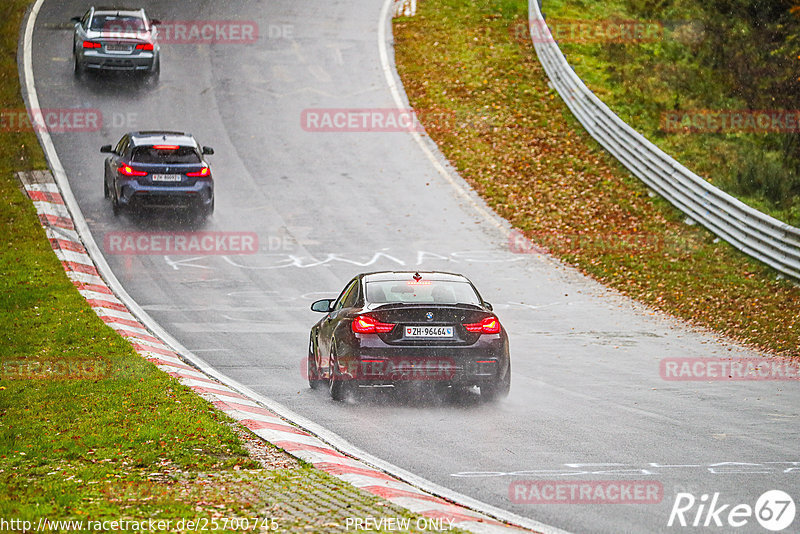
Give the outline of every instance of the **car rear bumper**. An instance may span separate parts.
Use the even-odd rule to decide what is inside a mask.
[[[121,206],[133,208],[140,207],[180,207],[191,208],[210,207],[213,202],[213,188],[209,183],[205,182],[185,187],[143,186],[136,183],[129,183],[122,186],[119,198],[119,202]]]
[[[393,384],[412,381],[427,381],[445,383],[455,385],[478,385],[489,382],[494,382],[504,375],[509,366],[508,342],[499,336],[486,336],[471,346],[394,346],[372,340],[368,347],[363,345],[358,351],[352,354],[338,357],[339,369],[339,376],[345,379],[356,380],[361,384],[368,385]]]
[[[156,58],[156,54],[151,53],[135,55],[110,54],[99,52],[83,53],[79,55],[79,64],[84,68],[89,70],[104,71],[126,71],[130,72],[139,71],[150,71],[154,69]]]

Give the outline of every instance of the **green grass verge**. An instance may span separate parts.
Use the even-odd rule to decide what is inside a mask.
[[[172,520],[171,530],[196,530],[177,521],[196,520],[201,531],[254,530],[254,523],[224,522],[233,518],[259,518],[258,530],[333,532],[343,531],[347,517],[385,516],[409,518],[414,526],[418,517],[300,462],[292,469],[263,469],[249,454],[230,418],[135,353],[130,345],[97,317],[73,286],[52,251],[32,205],[19,186],[14,173],[47,167],[34,133],[0,130],[0,394],[0,519],[15,522],[10,529],[23,531],[22,521],[31,521],[35,528],[39,520],[114,521]],[[0,9],[0,110],[24,111],[18,80],[16,58],[18,30],[29,0],[5,0]],[[73,531],[81,528],[49,525],[48,530]],[[139,530],[165,529],[157,524]],[[114,530],[134,531],[130,526]]]
[[[0,460],[0,516],[5,518],[80,517],[92,512],[97,517],[117,517],[128,507],[102,498],[112,480],[116,484],[147,484],[153,474],[172,470],[221,472],[255,466],[225,418],[199,397],[137,355],[127,343],[97,317],[71,284],[51,249],[30,201],[21,191],[14,172],[47,168],[37,140],[33,132],[0,131],[0,217],[3,227],[0,244]],[[28,0],[9,0],[0,7],[0,76],[0,110],[24,110],[18,82],[16,56],[18,31]],[[161,491],[171,497],[169,506],[163,506],[155,515],[169,517],[195,515],[195,501],[182,498],[165,483]],[[156,511],[144,508],[142,514]]]
[[[446,157],[499,214],[537,243],[601,281],[641,301],[754,346],[788,355],[800,355],[800,288],[786,280],[776,280],[776,272],[739,253],[704,230],[684,224],[682,215],[660,198],[650,198],[645,187],[610,156],[581,128],[552,89],[529,41],[516,38],[516,29],[527,25],[527,3],[523,0],[427,0],[419,3],[417,17],[395,19],[394,30],[397,66],[413,107],[434,116],[455,118],[441,123],[421,120]]]
[[[653,25],[652,37],[641,41],[609,42],[600,37],[591,42],[565,31],[559,45],[578,75],[621,118],[666,152],[710,182],[752,206],[792,225],[800,225],[800,176],[797,158],[798,135],[733,131],[708,132],[666,127],[663,113],[702,110],[768,110],[787,107],[788,95],[780,95],[782,103],[769,98],[770,65],[763,65],[753,41],[763,40],[763,48],[770,45],[770,30],[753,28],[733,9],[726,15],[726,26],[739,28],[738,40],[730,37],[729,48],[738,50],[739,59],[731,60],[732,52],[716,54],[709,26],[718,22],[709,20],[705,0],[669,1],[658,4],[625,0],[545,0],[543,9],[551,23],[566,31],[580,22],[600,31],[615,20],[640,20]],[[762,86],[755,101],[740,86],[743,82],[732,72],[725,72],[726,62],[759,65],[746,82]],[[633,4],[649,5],[649,11],[644,19]],[[797,110],[797,97],[788,109]],[[800,67],[799,58],[790,57]]]

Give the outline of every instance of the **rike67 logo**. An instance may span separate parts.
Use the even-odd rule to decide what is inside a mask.
[[[762,494],[757,500],[754,507],[744,503],[732,504],[720,502],[720,493],[715,493],[709,498],[709,494],[704,494],[698,499],[691,493],[677,493],[668,521],[667,526],[696,527],[718,527],[739,528],[748,525],[753,517],[765,529],[775,532],[782,531],[788,528],[795,521],[796,507],[792,497],[785,492],[778,490],[770,490]]]

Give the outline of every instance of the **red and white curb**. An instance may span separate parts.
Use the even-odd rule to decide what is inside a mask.
[[[288,422],[266,407],[216,380],[181,358],[179,354],[142,324],[114,294],[101,276],[82,242],[56,183],[49,172],[36,171],[32,173],[18,173],[19,178],[33,203],[53,249],[71,281],[101,319],[129,342],[140,355],[212,403],[219,409],[263,439],[322,470],[361,489],[427,518],[441,520],[447,525],[478,533],[531,532],[526,529],[510,525],[423,491],[416,487],[339,451],[316,436]]]

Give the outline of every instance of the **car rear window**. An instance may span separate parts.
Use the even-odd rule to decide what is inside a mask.
[[[93,17],[90,29],[95,31],[118,32],[124,33],[142,31],[146,31],[146,24],[142,18],[128,15],[124,16],[118,15],[106,15],[98,14]]]
[[[193,147],[180,147],[176,149],[161,149],[150,146],[139,146],[134,148],[132,155],[132,161],[139,163],[164,164],[186,164],[201,163],[201,158],[197,150]]]
[[[366,283],[366,300],[374,304],[397,303],[424,304],[460,304],[481,305],[480,299],[472,286],[468,282],[446,281],[430,281],[422,280],[418,282],[411,280],[399,280],[397,281],[374,281]]]

